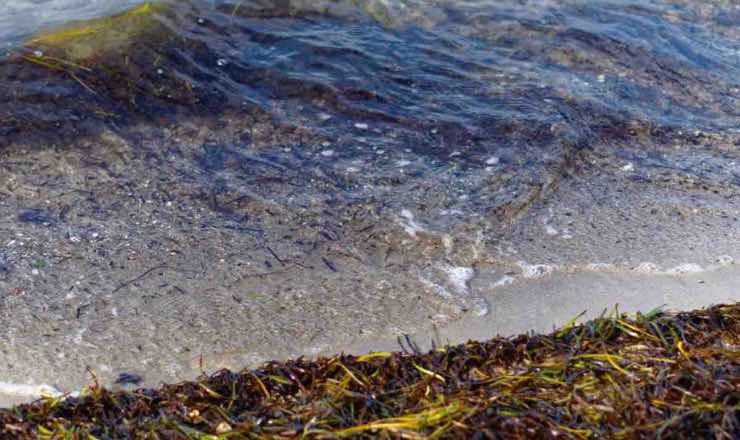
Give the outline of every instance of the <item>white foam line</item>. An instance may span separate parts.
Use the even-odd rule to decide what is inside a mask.
[[[696,263],[683,263],[673,267],[668,268],[664,270],[656,264],[645,262],[632,269],[635,272],[652,274],[657,275],[677,276],[695,274],[709,272],[721,269],[721,268],[735,263],[731,256],[722,256],[717,259],[716,264],[704,266]]]
[[[612,264],[608,263],[590,263],[585,266],[585,270],[589,271],[598,272],[612,272],[616,270],[616,266]]]
[[[0,394],[4,394],[9,396],[16,397],[34,399],[46,396],[58,397],[64,394],[50,385],[43,384],[39,385],[31,384],[20,384],[0,381]]]
[[[657,273],[661,270],[660,269],[656,264],[649,262],[643,262],[638,265],[632,269],[634,272],[643,273]]]
[[[702,265],[695,263],[684,263],[668,268],[664,268],[652,262],[643,262],[635,266],[620,266],[609,263],[591,263],[584,265],[563,266],[542,264],[530,264],[524,261],[517,261],[522,273],[518,276],[505,275],[490,286],[491,289],[513,284],[521,280],[544,278],[558,272],[572,273],[577,272],[599,272],[618,273],[631,272],[644,275],[656,276],[681,277],[716,271],[728,266],[736,264],[737,260],[730,255],[723,255],[716,258],[712,264]],[[460,283],[455,283],[451,275],[450,281],[456,288]],[[453,269],[464,269],[462,268],[449,268]]]
[[[664,273],[670,275],[679,275],[683,274],[700,273],[708,270],[697,264],[691,263],[685,263],[672,268],[666,270]]]
[[[652,262],[643,262],[631,268],[625,269],[628,271],[644,274],[663,276],[676,276],[696,274],[715,271],[727,266],[734,264],[734,258],[727,256],[720,256],[715,262],[716,264],[703,265],[696,263],[684,263],[668,268],[664,268]],[[582,270],[600,272],[618,272],[624,270],[615,265],[606,263],[592,263],[585,266],[574,266],[572,269],[576,271]]]

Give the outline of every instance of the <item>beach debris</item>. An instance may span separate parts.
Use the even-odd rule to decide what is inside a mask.
[[[0,280],[5,280],[8,276],[11,271],[12,267],[6,255],[2,253],[0,253]]]
[[[116,379],[115,384],[122,385],[137,385],[142,382],[143,378],[140,375],[132,373],[128,373],[124,372],[124,373],[119,374],[118,378]]]

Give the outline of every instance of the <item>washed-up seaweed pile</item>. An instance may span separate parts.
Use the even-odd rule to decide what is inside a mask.
[[[413,343],[402,352],[269,363],[258,369],[237,373],[222,371],[197,381],[132,392],[113,392],[93,384],[78,398],[49,398],[0,412],[0,438],[185,438],[200,439],[308,437],[504,438],[736,438],[740,430],[740,303],[680,314],[653,313],[631,317],[615,313],[578,326],[571,323],[549,335],[523,335],[436,349],[426,354],[418,353]]]

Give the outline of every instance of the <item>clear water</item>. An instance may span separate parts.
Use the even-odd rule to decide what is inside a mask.
[[[116,125],[157,116],[199,115],[255,108],[310,131],[312,136],[335,140],[323,157],[350,170],[372,168],[371,178],[351,178],[346,187],[351,194],[378,180],[398,180],[397,167],[408,171],[399,180],[454,174],[453,184],[470,197],[443,202],[448,212],[480,212],[508,204],[517,184],[541,190],[582,151],[608,151],[620,160],[716,183],[738,183],[737,166],[724,155],[735,153],[726,144],[736,139],[739,119],[740,55],[737,7],[721,1],[690,5],[672,2],[574,2],[408,1],[344,0],[317,2],[268,0],[239,2],[175,2],[173,8],[156,16],[157,29],[146,37],[135,37],[129,53],[100,53],[101,59],[82,61],[93,69],[41,78],[45,72],[10,62],[3,66],[0,93],[10,103],[3,110],[6,139],[29,132],[79,133],[112,123],[100,114],[116,114]],[[22,29],[9,23],[24,21],[23,33],[78,15],[85,18],[123,8],[121,2],[5,2],[3,39],[19,38]],[[675,144],[697,143],[696,133],[731,135],[722,145],[675,151]],[[494,196],[485,169],[509,177]],[[300,158],[290,157],[290,166],[307,167]],[[219,158],[207,166],[221,168],[225,157]]]

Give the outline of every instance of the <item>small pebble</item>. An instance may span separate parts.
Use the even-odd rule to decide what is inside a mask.
[[[216,433],[219,435],[229,432],[233,429],[232,428],[229,424],[225,422],[222,422],[217,425],[216,429]]]

